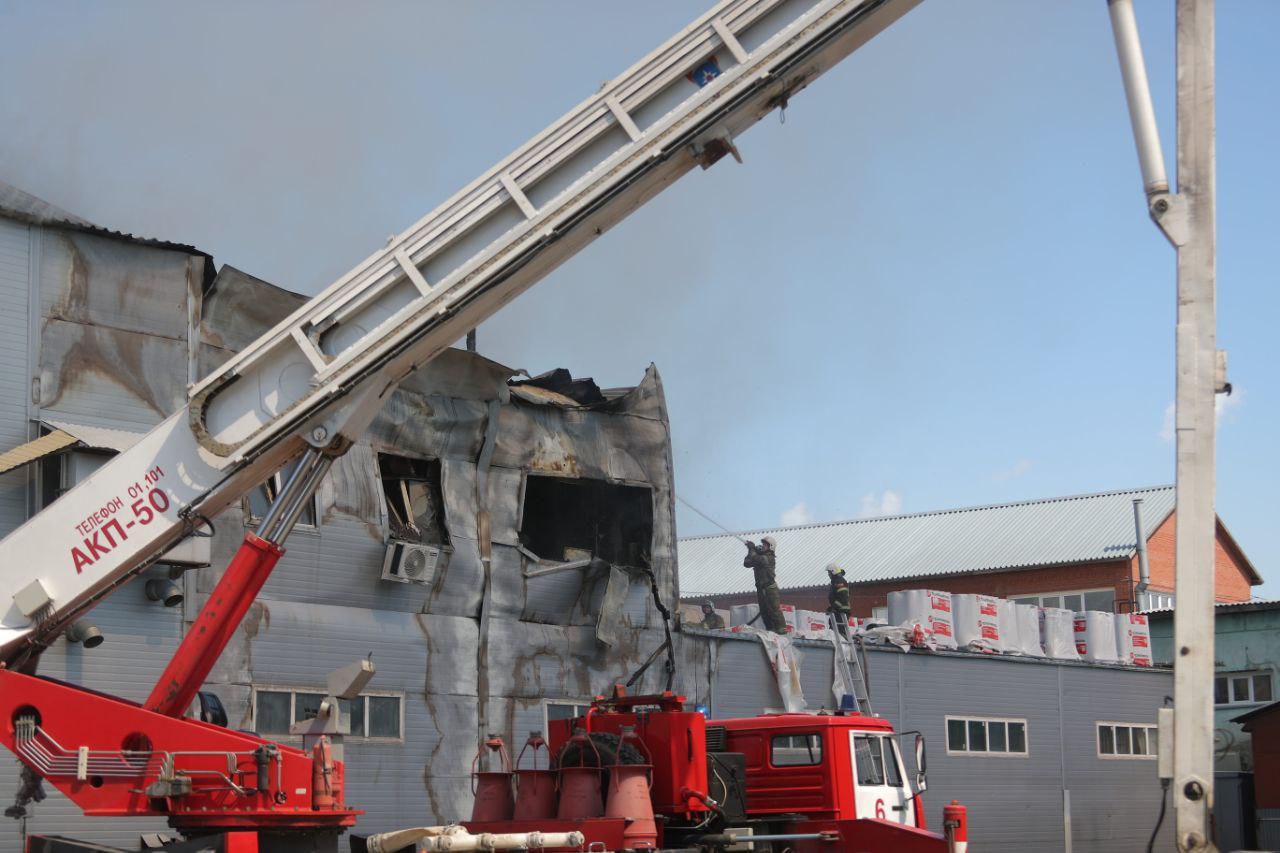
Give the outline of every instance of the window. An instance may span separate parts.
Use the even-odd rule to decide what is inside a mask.
[[[854,748],[856,783],[861,786],[882,786],[901,787],[902,779],[899,771],[897,755],[893,742],[886,737],[874,735],[854,735]]]
[[[248,494],[250,523],[258,523],[264,518],[290,476],[302,460],[298,459],[292,462]],[[297,526],[315,527],[317,518],[314,493],[306,503],[297,521]]]
[[[949,717],[946,720],[948,754],[969,754],[999,756],[1028,756],[1027,722],[1023,719]]]
[[[1015,603],[1067,609],[1074,611],[1096,610],[1115,612],[1115,591],[1111,588],[1102,589],[1041,594],[1014,598]]]
[[[415,459],[387,454],[378,454],[378,464],[388,516],[391,539],[437,545],[447,545],[449,541],[445,524],[441,464],[436,460]]]
[[[1214,705],[1232,705],[1270,702],[1274,700],[1272,672],[1227,672],[1218,674],[1215,678]]]
[[[254,690],[255,730],[259,735],[288,736],[290,724],[315,718],[326,694],[312,690],[267,688]],[[385,740],[399,740],[403,738],[403,695],[388,693],[371,693],[361,695],[352,700],[339,699],[340,711],[351,727],[349,737]]]
[[[1157,729],[1155,725],[1143,724],[1098,722],[1097,729],[1098,756],[1105,758],[1154,758],[1157,754]]]
[[[550,729],[549,723],[553,721],[574,719],[585,715],[590,708],[590,703],[586,701],[576,702],[564,701],[562,702],[547,702],[544,707],[544,733]]]
[[[615,565],[648,567],[653,533],[653,514],[652,495],[649,488],[617,484],[599,480],[577,479],[531,475],[526,478],[520,535],[521,545],[544,560],[565,561],[572,552],[586,552]]]
[[[776,767],[801,766],[811,766],[820,764],[822,760],[822,738],[819,734],[779,735],[772,738],[771,755],[771,764]]]
[[[49,506],[63,494],[73,488],[108,461],[115,453],[78,448],[43,457],[38,463],[39,493],[39,505],[42,509]]]

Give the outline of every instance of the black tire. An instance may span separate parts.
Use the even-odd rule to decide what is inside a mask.
[[[595,747],[595,752],[589,749],[584,750],[573,742],[569,742],[558,757],[563,766],[602,766],[607,767],[614,764],[637,765],[646,763],[644,757],[631,743],[621,745],[621,756],[619,760],[619,736],[604,732],[594,732],[589,735]],[[607,802],[611,775],[607,770],[601,773],[601,801]],[[596,754],[598,751],[601,764],[597,764]]]
[[[595,747],[595,751],[588,749],[584,750],[572,742],[568,743],[559,756],[557,765],[574,766],[607,766],[615,764],[633,765],[646,763],[643,755],[630,743],[622,745],[621,760],[619,760],[619,736],[604,732],[592,732],[589,736]],[[599,755],[599,763],[596,756],[597,751]]]

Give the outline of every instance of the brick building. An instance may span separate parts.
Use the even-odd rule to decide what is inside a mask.
[[[890,591],[926,587],[961,593],[984,593],[1048,606],[1123,611],[1171,605],[1174,599],[1174,535],[1176,523],[1174,487],[1165,486],[960,509],[681,539],[678,547],[682,597],[687,601],[714,600],[719,608],[756,601],[750,570],[742,568],[743,547],[738,538],[757,540],[769,534],[777,541],[777,576],[784,603],[814,610],[826,610],[826,565],[833,562],[842,566],[852,587],[854,614],[864,616],[880,615]],[[1262,579],[1219,518],[1216,539],[1216,599],[1221,602],[1245,602]],[[1139,604],[1140,564],[1134,502],[1140,500],[1141,534],[1148,553],[1149,585],[1145,599]]]

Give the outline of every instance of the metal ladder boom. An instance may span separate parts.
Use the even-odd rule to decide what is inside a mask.
[[[35,628],[46,638],[189,532],[199,515],[213,516],[311,445],[337,453],[360,436],[396,384],[695,166],[707,167],[728,153],[736,156],[735,137],[915,6],[921,0],[724,0],[418,222],[189,390],[188,404],[0,543],[0,661],[11,660]]]

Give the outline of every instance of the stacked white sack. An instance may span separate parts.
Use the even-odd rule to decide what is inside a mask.
[[[730,618],[729,625],[730,629],[735,629],[743,627],[749,624],[759,613],[759,608],[758,604],[747,604],[743,605],[734,605],[730,607]],[[763,629],[764,627],[760,620],[756,620],[755,626]]]
[[[888,619],[890,625],[909,628],[918,625],[931,637],[934,644],[939,648],[956,649],[956,642],[952,610],[952,597],[949,592],[932,590],[905,590],[888,593]]]
[[[1000,653],[1003,649],[1000,626],[1000,599],[992,596],[967,594],[957,594],[953,597],[955,635],[959,648],[990,653]]]
[[[1150,631],[1147,617],[1142,614],[1115,614],[1115,633],[1118,656],[1121,662],[1132,665],[1148,667],[1152,666]]]
[[[1102,663],[1118,663],[1120,659],[1117,652],[1114,613],[1102,611],[1082,611],[1075,613],[1073,624],[1077,651],[1083,660]]]
[[[1080,660],[1080,655],[1076,648],[1074,632],[1074,613],[1068,609],[1047,607],[1040,609],[1040,638],[1045,655],[1050,658],[1064,660]]]
[[[1014,631],[1006,636],[1015,638],[1019,653],[1038,657],[1046,657],[1041,640],[1040,609],[1037,605],[1020,604],[1002,600],[1002,607],[1007,604],[1012,612],[1011,618],[1015,626]]]

